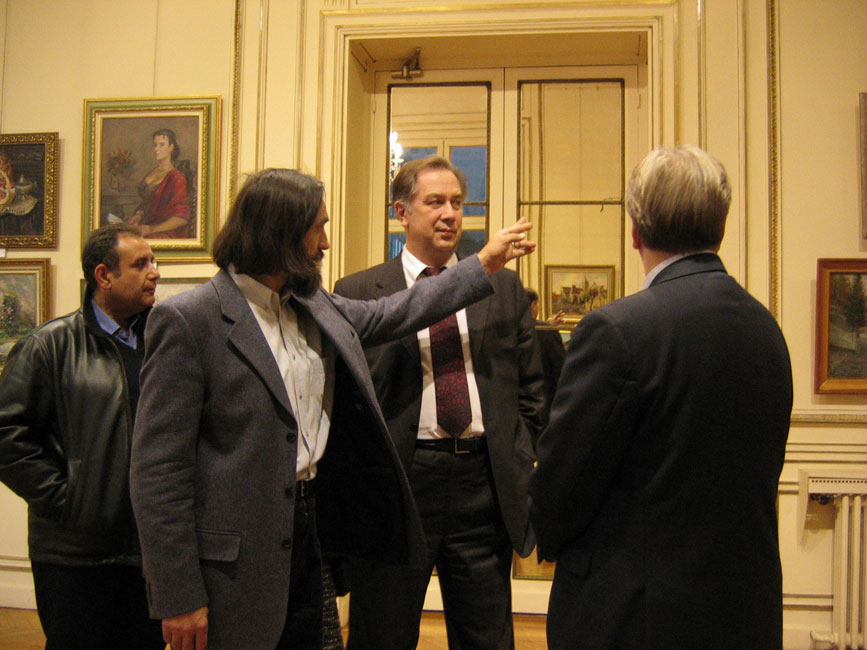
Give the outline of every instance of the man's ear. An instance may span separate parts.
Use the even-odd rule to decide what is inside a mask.
[[[406,227],[408,223],[407,215],[407,208],[406,204],[400,201],[396,201],[393,206],[394,208],[395,214],[399,222],[402,226]]]
[[[113,275],[109,268],[104,264],[100,264],[95,267],[94,272],[93,272],[97,287],[103,290],[107,290],[111,288],[111,276]]]
[[[632,227],[632,244],[633,248],[640,251],[643,246],[636,226],[633,222]]]

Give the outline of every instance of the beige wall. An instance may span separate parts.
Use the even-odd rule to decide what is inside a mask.
[[[7,250],[8,258],[49,257],[52,265],[52,313],[64,314],[79,304],[83,99],[218,94],[223,98],[220,216],[224,213],[234,173],[268,165],[299,166],[322,177],[327,183],[333,220],[331,261],[324,272],[331,281],[344,261],[356,267],[366,247],[358,244],[371,225],[357,222],[367,200],[348,208],[350,196],[362,196],[367,182],[351,172],[371,159],[365,127],[370,118],[354,104],[345,121],[339,115],[348,103],[371,92],[369,80],[349,58],[344,35],[401,20],[420,29],[432,21],[453,20],[454,32],[513,19],[516,30],[524,29],[530,18],[573,25],[642,20],[657,11],[659,67],[650,71],[652,118],[647,130],[653,143],[698,142],[723,159],[735,183],[735,197],[723,253],[728,269],[764,303],[777,307],[790,348],[795,376],[795,417],[779,498],[788,648],[808,648],[810,632],[830,629],[833,525],[827,509],[811,506],[807,533],[803,533],[797,507],[798,469],[859,467],[867,460],[867,397],[817,397],[812,390],[816,257],[863,257],[866,249],[859,236],[858,92],[867,92],[867,7],[862,0],[715,0],[662,3],[553,2],[534,7],[516,2],[466,2],[444,12],[396,12],[413,4],[391,0],[320,0],[237,0],[115,0],[0,0],[0,53],[0,133],[57,132],[61,133],[57,249]],[[0,507],[0,605],[31,606],[23,502],[1,488]],[[213,272],[212,264],[162,264],[164,277],[205,276]],[[779,107],[777,149],[768,117],[769,99]],[[769,94],[768,63],[779,62],[778,92]],[[238,71],[233,77],[236,11],[241,16]],[[768,8],[778,27],[776,44],[768,35]],[[347,138],[361,145],[345,153],[338,145]],[[772,215],[779,217],[779,240],[771,235]],[[774,177],[780,183],[778,196],[768,189]],[[771,174],[775,154],[779,157],[779,175]],[[237,113],[232,113],[233,87],[237,89]]]

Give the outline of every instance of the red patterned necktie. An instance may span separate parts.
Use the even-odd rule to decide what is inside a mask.
[[[459,437],[471,422],[472,417],[465,365],[456,315],[452,314],[446,318],[430,327],[430,344],[435,387],[437,424],[452,437]],[[438,275],[445,268],[435,269],[428,267],[422,272],[426,276]]]

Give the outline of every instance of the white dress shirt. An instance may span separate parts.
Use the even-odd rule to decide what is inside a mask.
[[[665,259],[654,266],[646,276],[642,285],[642,289],[648,288],[660,272],[675,262],[686,257],[705,253],[716,254],[716,251],[710,250],[704,250],[680,254],[675,254]]]
[[[326,446],[332,410],[335,374],[334,369],[334,351],[323,337],[317,325],[304,312],[293,309],[289,302],[291,295],[281,296],[248,275],[237,273],[230,269],[230,274],[247,301],[273,354],[284,383],[298,427],[298,440],[296,466],[296,480],[309,480],[316,476],[316,464],[322,457]]]
[[[449,434],[437,425],[435,388],[430,343],[429,328],[418,331],[418,336],[422,369],[422,396],[418,435],[419,439],[451,438]],[[466,372],[472,415],[472,421],[460,437],[472,437],[484,434],[481,404],[477,385],[475,381],[470,345],[468,324],[465,308],[456,312]],[[428,267],[404,247],[401,255],[401,259],[408,289],[412,287],[422,272]],[[445,265],[448,269],[457,264],[457,258],[454,253]]]

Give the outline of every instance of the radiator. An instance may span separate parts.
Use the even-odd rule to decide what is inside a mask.
[[[827,474],[806,476],[808,498],[825,503],[833,502],[835,509],[832,628],[830,635],[813,633],[814,648],[830,647],[840,650],[867,650],[867,558],[864,553],[867,540],[867,517],[864,512],[867,501],[867,480],[861,472],[848,471],[837,476]]]

